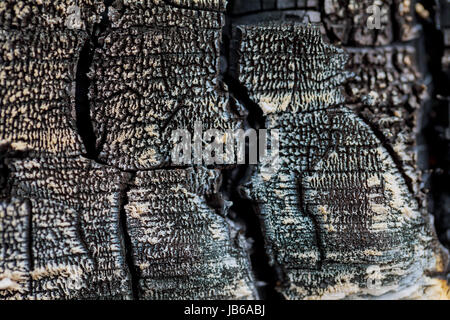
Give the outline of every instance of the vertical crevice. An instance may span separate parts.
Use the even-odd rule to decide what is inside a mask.
[[[28,218],[27,239],[27,252],[29,264],[29,268],[30,274],[34,269],[34,265],[33,244],[33,218],[31,204],[31,202],[28,198],[26,201],[26,205],[28,210]],[[33,292],[33,281],[30,275],[29,282],[29,288],[30,296]]]
[[[84,45],[81,51],[76,71],[76,94],[75,98],[76,112],[76,127],[86,149],[86,158],[95,159],[96,155],[96,139],[91,119],[90,110],[90,103],[88,95],[89,91],[90,81],[87,75],[93,59],[93,49],[90,37]]]
[[[125,255],[125,262],[129,272],[130,280],[130,284],[132,292],[132,299],[136,300],[139,299],[139,287],[138,283],[140,278],[140,270],[136,267],[133,256],[133,250],[131,238],[128,230],[127,215],[125,208],[129,201],[128,194],[137,174],[135,172],[126,174],[127,178],[127,181],[123,183],[120,193],[119,202],[119,224],[122,236],[122,240],[123,248]]]
[[[248,198],[240,191],[240,187],[248,181],[254,166],[240,165],[238,167],[222,171],[224,183],[222,191],[229,200],[233,203],[230,209],[230,219],[242,227],[246,239],[250,240],[251,244],[251,248],[249,253],[253,276],[255,280],[259,298],[265,300],[279,300],[283,297],[274,289],[280,285],[282,277],[282,270],[272,265],[266,250],[263,224],[260,217],[258,204]]]
[[[7,147],[4,146],[0,146],[0,199],[5,198],[9,193],[7,189],[8,184],[9,172],[6,162],[7,156]]]
[[[254,102],[249,96],[247,88],[229,74],[224,74],[223,79],[224,83],[227,84],[229,91],[234,98],[240,103],[244,106],[248,113],[246,120],[251,128],[255,129],[264,129],[266,121],[262,110],[257,103]]]
[[[75,103],[76,115],[76,127],[84,145],[86,152],[84,156],[92,160],[97,160],[99,152],[97,145],[97,138],[95,134],[91,117],[91,109],[89,93],[91,82],[88,76],[93,60],[95,51],[100,45],[98,40],[100,35],[106,31],[110,23],[108,15],[108,10],[113,1],[111,0],[104,0],[105,10],[102,14],[101,21],[93,26],[92,33],[83,46],[79,57],[76,69]]]
[[[259,210],[258,203],[248,198],[242,190],[242,186],[249,182],[252,174],[257,169],[255,165],[239,165],[230,169],[222,170],[223,181],[221,190],[225,197],[233,203],[230,209],[230,219],[242,227],[245,237],[252,244],[249,253],[253,276],[255,280],[259,298],[265,300],[279,300],[283,299],[282,295],[275,289],[281,285],[283,277],[282,270],[273,264],[267,252],[264,234],[265,230]],[[222,81],[227,85],[230,95],[245,108],[247,113],[244,124],[244,129],[249,128],[257,130],[265,128],[266,119],[259,105],[252,100],[246,87],[236,79],[235,71],[233,67],[236,52],[234,52],[232,38],[232,20],[230,12],[232,12],[233,1],[227,6],[226,20],[226,24],[223,29],[221,54],[222,52],[222,63],[225,62],[221,67],[222,77]],[[246,163],[248,163],[249,157],[249,149],[247,144],[246,149]]]
[[[396,12],[398,9],[398,3],[397,1],[393,1],[390,7],[390,17],[389,17],[392,24],[392,42],[395,43],[401,38],[400,31],[400,26],[397,20]]]

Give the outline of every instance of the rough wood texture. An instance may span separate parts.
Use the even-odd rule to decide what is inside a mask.
[[[347,102],[354,111],[375,129],[379,132],[379,137],[387,148],[391,148],[396,157],[410,187],[418,194],[420,181],[420,173],[417,169],[417,152],[414,148],[418,112],[425,94],[425,86],[421,83],[415,47],[411,45],[386,46],[374,49],[364,48],[348,48],[349,58],[348,69],[356,75],[345,85],[350,97]]]
[[[130,296],[130,287],[127,267],[124,260],[124,250],[121,244],[121,233],[119,225],[120,187],[126,175],[115,169],[103,167],[83,158],[51,158],[40,158],[12,159],[9,162],[10,174],[10,196],[28,201],[28,209],[27,222],[29,226],[27,249],[30,264],[31,288],[27,297],[38,298],[122,298]]]
[[[250,262],[249,254],[258,245],[270,260],[270,265],[279,271],[277,290],[288,299],[331,298],[448,298],[448,286],[443,279],[447,261],[430,226],[419,184],[420,180],[414,148],[415,113],[424,100],[416,45],[403,42],[418,36],[412,1],[377,1],[385,14],[382,30],[368,30],[366,25],[368,1],[266,0],[232,1],[226,9],[226,0],[25,0],[2,0],[0,4],[0,299],[253,299],[260,296],[257,259]],[[204,129],[234,129],[252,124],[255,110],[263,115],[265,128],[281,130],[281,170],[272,176],[262,174],[258,166],[245,188],[257,207],[264,241],[250,246],[238,221],[229,214],[228,189],[240,183],[236,177],[223,181],[224,167],[189,166],[173,169],[170,159],[172,129],[186,128],[192,132],[195,121],[201,121]],[[233,39],[221,38],[232,25],[234,29]],[[251,209],[243,207],[242,217],[252,215]],[[300,25],[300,22],[324,23],[320,26]],[[322,37],[344,49],[323,42]]]
[[[260,106],[265,116],[265,128],[280,130],[280,148],[281,168],[276,175],[268,176],[259,167],[247,186],[251,198],[256,202],[262,219],[267,249],[273,264],[280,268],[286,282],[277,289],[287,298],[345,298],[368,297],[397,298],[440,298],[448,296],[448,288],[444,280],[433,279],[428,273],[445,271],[446,256],[441,250],[413,195],[407,188],[405,180],[388,152],[370,128],[354,113],[346,107],[341,88],[348,75],[345,70],[345,56],[344,51],[323,43],[319,27],[306,27],[296,24],[278,24],[238,25],[234,31],[235,47],[235,76],[248,90],[250,99]]]
[[[217,10],[224,10],[224,1],[188,1],[185,5],[171,6],[162,1],[144,1],[113,5],[109,10],[110,28],[98,39],[102,46],[95,51],[91,75],[92,83],[90,93],[93,102],[92,115],[100,160],[112,165],[126,169],[146,169],[171,165],[170,152],[173,146],[170,141],[173,130],[186,128],[193,132],[194,121],[201,121],[205,129],[214,128],[221,130],[237,128],[238,124],[231,110],[228,94],[220,88],[220,82],[218,78],[219,68],[221,29],[224,23],[224,15]],[[195,10],[197,2],[203,10]]]
[[[132,242],[134,263],[139,269],[139,296],[145,299],[231,299],[253,299],[256,294],[245,250],[245,240],[225,218],[226,212],[223,208],[225,204],[215,210],[205,203],[205,197],[211,197],[219,193],[220,174],[219,170],[207,170],[179,169],[138,172],[128,194],[128,203],[125,207],[128,217],[128,229]]]
[[[223,2],[187,2],[181,5],[193,8],[188,10],[163,1],[129,2],[107,11],[101,3],[68,1],[53,5],[48,2],[12,2],[0,4],[2,55],[0,67],[2,100],[0,127],[2,171],[0,294],[3,298],[54,299],[205,298],[254,298],[256,293],[242,240],[218,207],[215,211],[207,206],[207,196],[217,197],[220,172],[212,171],[196,174],[188,170],[144,172],[124,172],[119,169],[147,168],[168,163],[171,129],[191,125],[197,119],[212,127],[237,125],[228,109],[228,95],[218,87],[218,52],[223,15],[215,11],[223,9]],[[75,125],[75,71],[83,46],[96,45],[92,68],[91,104],[95,131],[109,148],[101,152],[99,161],[86,159],[83,155],[86,151]],[[108,34],[96,35],[102,29],[100,14],[109,12]],[[108,136],[133,134],[115,143]],[[133,208],[151,208],[137,215]],[[124,126],[120,112],[129,124]],[[154,239],[162,242],[155,247]]]
[[[29,149],[42,154],[46,153],[72,155],[80,153],[82,149],[81,141],[72,128],[69,115],[74,101],[74,95],[69,92],[74,89],[75,69],[79,53],[87,35],[79,32],[69,30],[63,31],[47,31],[40,28],[31,31],[15,30],[1,30],[0,38],[2,49],[2,59],[0,79],[2,101],[1,116],[1,139],[12,142],[15,149]]]

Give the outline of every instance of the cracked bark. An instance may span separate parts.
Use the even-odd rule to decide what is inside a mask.
[[[259,105],[269,118],[267,126],[284,131],[284,148],[292,151],[286,153],[285,164],[281,167],[287,169],[287,176],[279,181],[280,177],[267,179],[256,173],[248,187],[251,196],[263,211],[262,215],[266,228],[265,239],[272,264],[282,267],[288,279],[276,288],[287,298],[343,298],[380,296],[386,298],[409,298],[423,295],[422,289],[413,292],[414,282],[420,287],[420,281],[436,281],[425,277],[408,280],[409,284],[398,278],[393,282],[388,272],[374,273],[368,261],[382,268],[391,257],[383,248],[386,243],[404,243],[414,226],[406,222],[401,232],[394,235],[388,221],[393,218],[391,212],[386,220],[388,228],[379,230],[386,235],[386,239],[375,239],[371,233],[375,230],[369,209],[360,207],[359,213],[362,217],[347,217],[344,210],[339,213],[342,200],[344,205],[353,201],[344,194],[351,192],[335,180],[328,189],[340,194],[340,198],[327,198],[328,191],[311,188],[307,208],[303,209],[294,202],[277,203],[277,197],[287,199],[290,195],[288,188],[281,186],[291,183],[289,177],[296,169],[295,159],[290,156],[299,150],[300,176],[313,170],[307,155],[302,154],[302,148],[312,134],[326,135],[326,124],[322,127],[317,121],[302,132],[301,126],[308,126],[308,121],[293,120],[298,125],[293,127],[288,123],[297,117],[308,119],[302,112],[312,112],[311,120],[320,115],[321,109],[314,110],[314,100],[310,106],[295,96],[298,92],[286,93],[282,78],[290,79],[291,68],[287,68],[282,64],[296,63],[295,56],[289,56],[290,50],[287,44],[296,37],[295,22],[301,22],[312,15],[294,5],[289,15],[269,9],[258,14],[249,5],[248,10],[250,24],[242,18],[242,11],[235,20],[238,57],[230,66],[235,78],[245,85],[253,104]],[[345,127],[356,125],[347,122],[356,115],[365,119],[372,131],[367,137],[369,150],[373,148],[388,154],[376,160],[383,165],[372,171],[386,174],[379,190],[389,205],[388,210],[396,210],[385,187],[393,182],[387,175],[404,176],[397,182],[401,185],[403,196],[419,220],[423,219],[425,205],[422,191],[418,189],[420,177],[417,173],[416,155],[408,146],[414,145],[414,117],[423,99],[420,78],[417,72],[416,46],[412,43],[395,43],[394,41],[408,41],[416,36],[414,22],[410,15],[413,5],[400,10],[396,5],[389,5],[393,16],[401,16],[400,24],[393,24],[395,36],[389,35],[391,27],[384,28],[384,33],[367,31],[365,25],[351,25],[339,35],[333,25],[330,29],[330,21],[354,16],[347,14],[340,18],[333,17],[333,10],[338,10],[337,2],[329,1],[321,12],[329,14],[325,19],[325,26],[322,30],[332,41],[341,40],[351,55],[346,69],[358,74],[342,86],[348,88],[345,102],[356,114],[346,111],[342,113],[344,106],[322,104],[323,108],[335,113],[332,127],[352,138],[361,150],[366,149],[357,136]],[[333,138],[331,144],[347,150],[332,152],[342,159],[336,165],[354,177],[355,190],[370,198],[373,191],[364,189],[356,177],[368,169],[361,167],[353,172],[350,168],[349,157],[352,153],[344,141]],[[328,240],[316,256],[325,256],[322,270],[314,270],[314,258],[310,267],[301,264],[309,260],[306,256],[302,259],[295,255],[311,247],[314,232]],[[305,230],[306,221],[301,221],[302,211],[313,223],[310,240],[305,245],[289,246],[296,242],[290,238],[292,231],[275,220],[287,219],[299,229]],[[321,180],[331,177],[339,179],[340,172],[332,170],[333,162],[325,156],[316,164],[323,163],[313,171],[322,172]],[[446,262],[442,264],[439,246],[435,243],[434,259],[429,255],[429,268],[436,268],[445,274]],[[322,87],[333,87],[334,83],[327,83],[328,79],[321,79],[323,86],[315,87],[309,78],[302,78],[302,88],[298,95],[312,87],[316,96]],[[313,76],[320,77],[320,70],[332,71],[340,65],[331,62],[323,67],[314,55],[310,63],[318,74]],[[363,280],[375,276],[383,283],[375,288],[364,285]],[[368,3],[353,4],[352,12],[356,14],[363,13]],[[269,19],[280,20],[280,16],[292,24],[262,24]],[[308,64],[300,65],[293,76],[295,89],[295,78],[302,70],[308,74]],[[292,216],[288,214],[289,205],[301,209]],[[344,261],[352,261],[353,267],[336,267]],[[322,194],[322,199],[318,198],[311,204],[311,195]],[[386,84],[382,78],[374,77],[384,74],[390,80]],[[335,229],[350,226],[357,230],[347,229],[343,232]],[[320,139],[306,147],[319,147]],[[346,250],[353,251],[351,259],[346,258]],[[360,245],[365,251],[360,257],[357,252]],[[380,211],[385,204],[376,205],[375,212]],[[295,239],[308,238],[308,231]],[[409,256],[409,261],[417,261],[422,258]],[[443,296],[449,294],[443,282]],[[335,220],[327,223],[327,219],[323,220],[322,215]],[[319,47],[314,53],[319,56],[322,51]],[[333,209],[328,213],[327,200]],[[297,137],[304,137],[303,141],[295,142]],[[301,167],[302,160],[306,158],[305,167]],[[371,238],[368,242],[364,240],[365,234]],[[367,201],[360,199],[355,202],[361,204]],[[341,22],[335,26],[341,27],[347,25]],[[373,48],[363,48],[368,45],[378,45]],[[429,229],[420,231],[432,235]],[[389,283],[393,284],[395,289],[389,289]],[[345,219],[340,223],[336,223],[336,219]],[[368,256],[374,253],[381,258]],[[438,283],[436,293],[441,291]],[[307,40],[307,35],[298,31]],[[362,135],[362,126],[357,132]],[[316,11],[316,7],[305,11]],[[380,95],[370,100],[374,94]],[[368,274],[364,274],[365,264]],[[292,101],[285,105],[284,100]],[[297,132],[290,136],[289,131]],[[300,46],[309,47],[301,42]],[[387,119],[390,126],[384,124]],[[283,45],[276,45],[279,40]],[[284,75],[277,78],[277,73]],[[419,245],[429,247],[426,243]],[[331,55],[330,61],[335,61]],[[311,209],[314,214],[308,214]]]
[[[132,2],[89,0],[78,1],[66,0],[58,8],[29,1],[17,10],[13,10],[14,0],[7,0],[0,8],[1,33],[0,88],[3,94],[0,112],[1,188],[0,215],[2,257],[0,264],[1,298],[78,299],[209,299],[391,297],[445,297],[448,287],[434,276],[444,272],[445,259],[426,220],[423,206],[414,199],[421,198],[415,160],[410,150],[394,149],[396,145],[414,144],[412,130],[415,124],[408,115],[420,106],[420,90],[412,89],[418,83],[414,45],[396,43],[414,38],[416,28],[409,7],[401,6],[399,0],[387,1],[383,8],[396,19],[383,20],[383,32],[367,32],[364,23],[366,1],[353,8],[347,1],[343,16],[335,1],[232,1],[225,14],[225,1],[162,1]],[[203,121],[203,129],[280,128],[285,136],[284,155],[287,159],[277,177],[267,180],[256,166],[218,167],[172,166],[170,160],[170,134],[174,128],[192,129],[196,120]],[[352,57],[344,68],[343,51],[322,42],[319,28],[300,26],[300,22],[323,22],[322,32],[333,42],[341,42]],[[371,78],[385,71],[388,87],[377,87]],[[352,194],[344,185],[348,175],[355,181],[357,192]],[[368,204],[387,215],[376,223]],[[362,208],[354,215],[343,212],[348,203]],[[383,125],[388,117],[395,118],[391,127]],[[392,255],[389,246],[404,248]],[[348,71],[360,73],[349,81]],[[349,23],[353,16],[359,17],[357,25]],[[373,224],[387,224],[374,232]],[[271,60],[267,50],[280,56]],[[349,161],[334,162],[333,155]],[[368,280],[375,280],[375,287],[368,288]],[[342,137],[351,136],[356,147]],[[374,184],[372,189],[361,186],[366,182]],[[324,182],[330,188],[317,191]],[[319,98],[328,91],[330,100]],[[282,100],[290,95],[290,104]],[[390,129],[395,137],[386,136]],[[242,186],[248,195],[238,191]]]
[[[119,207],[120,209],[120,228],[122,232],[123,237],[122,238],[124,250],[126,264],[129,271],[131,286],[130,284],[131,292],[131,299],[139,299],[138,279],[140,278],[140,274],[133,260],[133,253],[132,242],[128,228],[127,219],[128,221],[127,214],[125,207],[129,203],[128,196],[128,192],[130,191],[131,185],[136,177],[136,173],[130,173],[128,179],[122,186],[119,197],[120,201]]]

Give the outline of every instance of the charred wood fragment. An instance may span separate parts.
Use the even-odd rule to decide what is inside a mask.
[[[381,29],[367,28],[372,1],[298,0],[229,1],[221,0],[22,0],[3,0],[0,4],[0,299],[253,299],[266,296],[264,290],[275,290],[286,299],[366,298],[448,298],[449,289],[445,279],[447,255],[438,242],[428,216],[416,151],[417,114],[425,104],[427,90],[420,58],[415,1],[400,0],[374,1],[381,11]],[[280,132],[280,161],[272,171],[262,165],[204,165],[196,163],[172,164],[173,130],[185,129],[193,136],[196,122],[205,130],[275,129]],[[448,69],[448,4],[441,4],[443,44],[442,66]],[[245,239],[245,229],[256,228],[257,239]],[[239,198],[239,183],[249,199]]]

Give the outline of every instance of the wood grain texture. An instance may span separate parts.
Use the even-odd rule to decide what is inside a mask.
[[[146,299],[254,299],[256,293],[245,248],[246,244],[244,238],[227,218],[226,202],[216,209],[209,207],[206,198],[218,195],[220,184],[220,171],[203,169],[178,169],[138,172],[128,193],[128,202],[125,208],[128,218],[128,228],[132,242],[134,263],[139,269],[139,296]]]
[[[194,1],[191,7],[187,1],[185,5],[170,6],[165,1],[132,2],[110,7],[109,11],[110,29],[98,39],[103,44],[95,51],[92,69],[90,94],[93,99],[92,116],[99,154],[99,159],[111,165],[125,169],[139,170],[167,166],[171,165],[170,153],[173,145],[169,143],[173,130],[185,128],[192,132],[195,121],[201,121],[204,129],[215,128],[220,130],[233,129],[239,126],[237,115],[233,114],[227,92],[220,87],[219,77],[219,68],[221,29],[224,24],[224,15],[217,10],[224,7],[224,1]],[[196,10],[197,5],[204,9]]]
[[[113,168],[103,167],[80,155],[85,150],[75,129],[75,72],[81,49],[98,17],[94,9],[95,2],[62,1],[58,4],[47,1],[4,1],[0,7],[2,43],[1,78],[2,101],[0,130],[4,169],[8,178],[2,193],[6,208],[14,208],[14,204],[23,204],[15,210],[6,210],[12,216],[16,215],[25,226],[17,230],[17,238],[25,241],[11,257],[17,256],[27,261],[3,270],[2,278],[12,282],[1,290],[6,297],[31,299],[92,298],[124,298],[130,295],[128,272],[123,259],[123,248],[121,244],[118,212],[120,187],[124,174]],[[14,274],[22,272],[25,265],[25,273],[16,286]],[[2,220],[2,226],[8,227],[8,219]],[[11,248],[5,242],[2,249]]]
[[[189,170],[133,171],[137,168],[146,169],[169,163],[171,129],[185,126],[191,129],[195,119],[200,120],[208,127],[232,127],[238,125],[229,109],[228,95],[218,84],[218,54],[224,2],[163,2],[159,1],[131,2],[108,9],[100,3],[66,1],[58,4],[31,1],[22,3],[8,2],[0,4],[2,52],[0,89],[3,94],[0,125],[2,174],[0,295],[9,299],[107,299],[254,298],[256,294],[243,239],[220,210],[208,207],[208,196],[217,198],[221,172],[212,170]],[[92,69],[91,104],[95,133],[106,137],[99,159],[86,159],[85,147],[75,125],[75,74],[82,48],[95,44]],[[108,13],[107,32],[101,34],[100,16]],[[135,207],[148,209],[139,215],[134,211]],[[116,143],[107,136],[122,136]],[[157,239],[162,243],[155,247],[151,239]],[[77,9],[67,9],[76,4]]]
[[[278,288],[287,299],[379,297],[387,298],[446,297],[448,292],[445,282],[427,277],[428,272],[444,271],[446,257],[436,241],[429,225],[420,212],[419,207],[392,158],[371,129],[353,112],[345,106],[345,99],[341,89],[348,76],[345,70],[346,56],[342,50],[324,43],[318,27],[305,27],[300,24],[274,24],[238,25],[234,31],[236,56],[235,76],[247,87],[251,99],[260,106],[265,115],[265,128],[280,130],[280,148],[281,168],[276,175],[268,176],[259,168],[247,186],[250,195],[256,203],[263,223],[268,253],[273,263],[282,270],[286,282]]]
[[[281,168],[274,176],[266,175],[257,167],[245,189],[257,208],[264,239],[263,250],[281,274],[276,289],[287,299],[365,298],[448,298],[448,286],[441,277],[448,262],[431,228],[420,191],[415,147],[416,112],[423,103],[423,87],[416,46],[404,42],[417,36],[412,2],[396,0],[380,2],[388,17],[383,20],[384,31],[368,31],[365,24],[368,1],[265,0],[235,2],[226,7],[226,0],[81,0],[5,0],[0,3],[0,299],[254,299],[260,297],[254,262],[250,263],[251,240],[244,237],[242,227],[228,213],[231,203],[225,199],[228,180],[222,182],[223,166],[171,166],[172,130],[186,128],[192,133],[195,121],[201,121],[204,129],[235,129],[250,125],[242,109],[249,101],[265,116],[264,128],[281,130]],[[239,94],[222,82],[222,73],[231,74],[249,100],[237,102]],[[222,34],[231,24],[235,27],[228,54]],[[299,24],[322,21],[322,26]],[[344,48],[329,45],[322,37]]]
[[[121,184],[127,176],[116,169],[104,167],[82,158],[43,158],[11,159],[9,164],[10,170],[11,196],[29,201],[29,221],[30,227],[29,240],[30,262],[33,266],[31,270],[31,288],[30,297],[55,299],[62,298],[123,298],[130,296],[130,286],[128,272],[124,259],[124,249],[121,243],[121,233],[119,225],[119,212]]]

